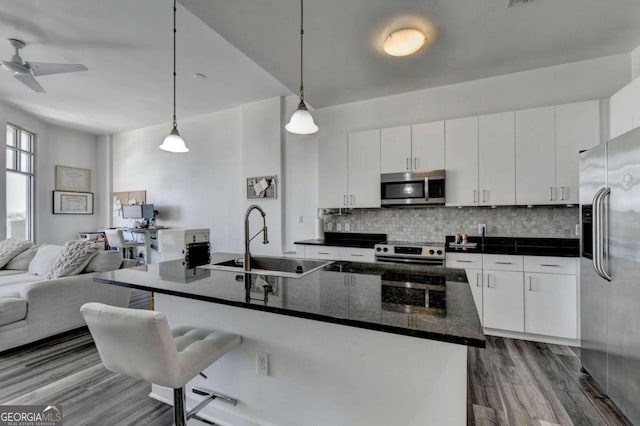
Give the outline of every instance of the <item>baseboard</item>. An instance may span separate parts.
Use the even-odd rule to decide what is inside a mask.
[[[563,345],[575,347],[580,347],[582,342],[578,339],[571,339],[556,337],[539,335],[527,333],[514,332],[510,331],[484,328],[484,333],[487,335],[516,339],[532,341],[553,344]]]

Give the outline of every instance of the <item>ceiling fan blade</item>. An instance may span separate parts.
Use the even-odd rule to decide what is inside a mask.
[[[68,64],[48,63],[32,62],[28,62],[34,76],[38,76],[71,72],[86,71],[88,70],[87,67],[81,64]]]
[[[23,83],[36,92],[40,93],[44,93],[45,91],[41,85],[36,80],[33,75],[29,74],[15,74],[14,76],[15,78]]]

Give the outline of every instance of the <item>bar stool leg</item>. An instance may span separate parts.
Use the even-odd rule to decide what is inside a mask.
[[[186,418],[186,412],[185,399],[184,388],[180,388],[178,389],[174,389],[174,408],[173,406],[174,414],[174,426],[186,426],[187,423]]]

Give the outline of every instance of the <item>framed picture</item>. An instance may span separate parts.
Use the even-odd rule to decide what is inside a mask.
[[[91,192],[91,170],[87,169],[56,165],[55,168],[55,189],[59,191],[76,192]]]
[[[262,176],[260,177],[255,177],[247,178],[247,199],[251,200],[254,199],[277,199],[276,186],[276,176]]]
[[[93,214],[94,207],[93,202],[93,193],[87,192],[73,192],[59,191],[53,190],[53,214]]]

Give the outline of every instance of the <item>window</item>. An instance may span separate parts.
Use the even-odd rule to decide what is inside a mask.
[[[29,240],[33,239],[33,193],[35,158],[35,135],[14,125],[7,125],[6,142],[6,220],[7,238],[11,237]]]

